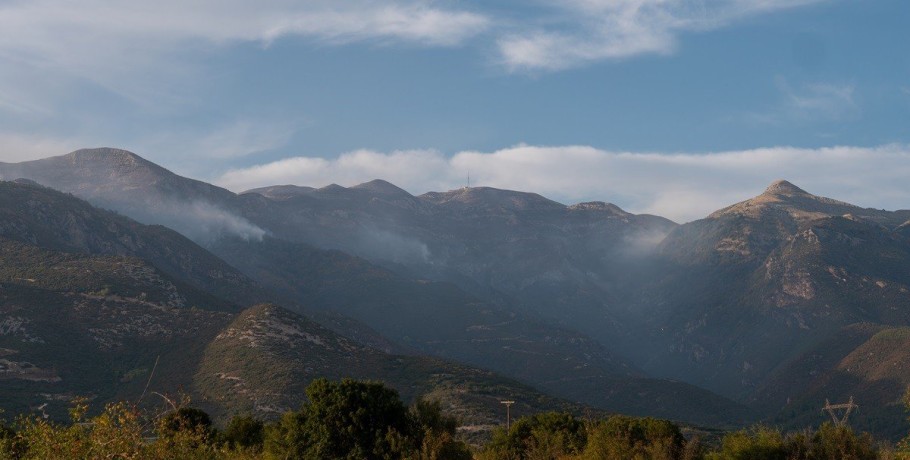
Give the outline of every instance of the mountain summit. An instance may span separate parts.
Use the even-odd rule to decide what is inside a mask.
[[[786,180],[778,180],[769,185],[762,194],[747,200],[719,210],[711,214],[707,219],[717,219],[737,216],[764,222],[779,221],[778,227],[783,228],[823,218],[849,215],[854,219],[868,220],[890,228],[895,228],[906,220],[907,213],[903,211],[890,212],[872,208],[864,208],[845,202],[812,194]]]
[[[809,195],[806,191],[786,180],[777,180],[767,187],[763,195],[781,195],[785,196],[802,195]]]
[[[249,238],[261,237],[265,232],[239,216],[240,210],[235,194],[227,190],[204,182],[182,177],[129,151],[111,148],[80,149],[66,155],[13,164],[0,163],[0,178],[26,178],[48,187],[75,195],[99,207],[114,210],[147,224],[161,224],[174,229],[196,241],[206,243],[224,234],[234,234]]]

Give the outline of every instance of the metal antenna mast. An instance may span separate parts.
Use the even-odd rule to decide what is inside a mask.
[[[859,407],[858,405],[854,404],[854,399],[851,395],[847,403],[839,404],[831,404],[827,398],[825,401],[825,405],[822,409],[823,411],[827,411],[831,417],[835,426],[839,427],[846,426],[848,421],[849,416],[853,410]],[[841,416],[839,416],[837,411],[843,411]]]

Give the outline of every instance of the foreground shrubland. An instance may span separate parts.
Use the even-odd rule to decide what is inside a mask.
[[[76,401],[71,412],[71,423],[56,423],[34,416],[22,416],[9,423],[0,424],[0,459],[309,459],[520,460],[557,459],[563,460],[614,459],[647,460],[847,460],[910,459],[910,445],[904,441],[895,449],[877,444],[870,435],[825,423],[817,430],[784,433],[772,427],[758,426],[728,434],[709,445],[695,436],[685,437],[678,426],[666,420],[621,416],[581,419],[566,413],[548,412],[518,419],[508,429],[495,429],[488,444],[471,448],[457,436],[458,421],[443,414],[439,404],[422,400],[407,408],[394,390],[373,382],[316,380],[307,389],[308,402],[299,410],[284,414],[278,421],[267,423],[249,416],[236,416],[220,430],[215,428],[206,412],[172,403],[171,410],[154,416],[126,403],[109,404],[99,415],[87,418],[88,408],[84,401]]]

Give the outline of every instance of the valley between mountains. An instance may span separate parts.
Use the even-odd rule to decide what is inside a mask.
[[[659,216],[631,214],[606,201],[564,205],[533,193],[475,187],[416,196],[380,179],[351,187],[279,185],[237,193],[177,175],[128,151],[92,148],[57,157],[0,166],[0,407],[10,412],[36,411],[62,417],[71,397],[82,395],[101,401],[158,397],[148,393],[184,393],[219,419],[245,412],[268,418],[301,405],[305,385],[317,377],[381,379],[408,399],[427,394],[478,431],[502,422],[500,399],[514,399],[517,416],[547,409],[586,410],[656,416],[702,426],[729,428],[761,420],[794,428],[820,424],[823,401],[857,400],[854,427],[892,438],[907,432],[900,399],[910,380],[910,210],[867,209],[816,195],[780,180],[749,199],[682,226]]]

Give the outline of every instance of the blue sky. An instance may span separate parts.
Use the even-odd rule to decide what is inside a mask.
[[[0,0],[0,161],[19,161],[64,153],[85,146],[116,146],[131,150],[174,171],[236,190],[277,183],[350,185],[380,176],[417,193],[460,186],[470,173],[474,183],[539,192],[565,202],[595,199],[611,201],[635,211],[659,213],[686,221],[727,203],[758,193],[768,182],[783,176],[810,190],[874,207],[910,208],[910,147],[910,52],[910,2],[899,0],[546,0],[485,2],[408,0],[286,1],[176,1],[142,2],[38,0]]]

